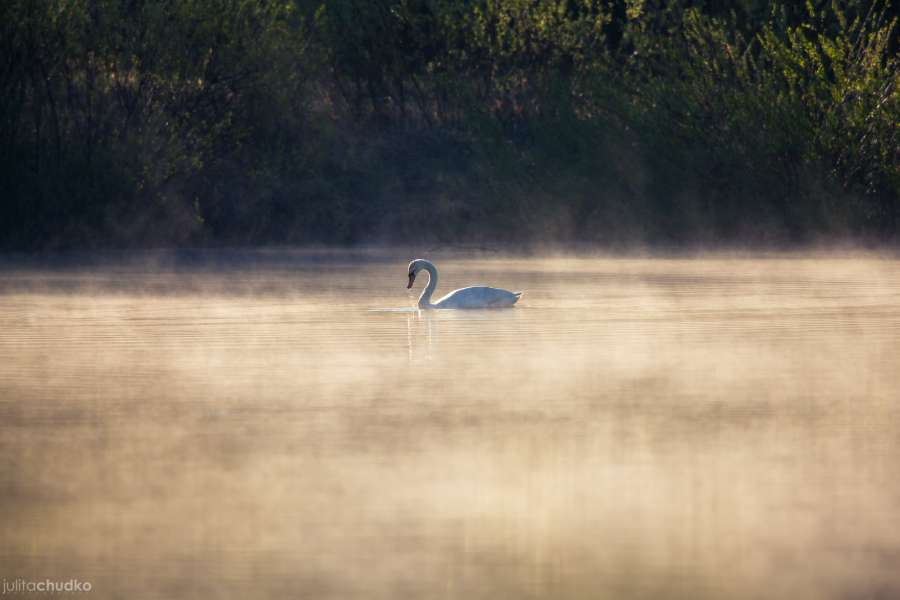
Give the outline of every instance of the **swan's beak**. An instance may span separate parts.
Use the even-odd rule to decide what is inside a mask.
[[[409,279],[407,289],[410,289],[415,281],[416,275],[413,271],[408,275]]]

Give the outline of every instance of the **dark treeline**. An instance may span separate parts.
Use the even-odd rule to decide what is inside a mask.
[[[900,233],[900,90],[896,9],[880,2],[721,2],[697,0],[306,0],[271,2],[260,0],[3,0],[0,8],[0,247],[14,249],[100,246],[447,241],[634,243],[801,243],[831,239],[895,241]]]

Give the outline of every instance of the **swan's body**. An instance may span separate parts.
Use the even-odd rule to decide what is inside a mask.
[[[458,289],[441,298],[432,304],[431,297],[437,285],[438,277],[437,270],[434,264],[424,259],[416,259],[409,264],[408,271],[409,283],[407,287],[411,288],[418,272],[425,269],[429,275],[429,281],[418,301],[418,308],[423,309],[456,309],[493,308],[511,306],[517,302],[523,292],[511,292],[503,289],[481,286],[475,286]]]

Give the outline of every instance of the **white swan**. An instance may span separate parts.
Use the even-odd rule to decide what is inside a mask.
[[[457,309],[505,307],[514,305],[523,292],[512,292],[505,290],[491,287],[477,286],[462,288],[451,292],[432,305],[431,297],[437,285],[438,275],[435,265],[426,259],[415,259],[409,263],[408,270],[409,281],[407,289],[411,288],[419,271],[426,270],[429,274],[429,282],[419,298],[417,306],[421,309]]]

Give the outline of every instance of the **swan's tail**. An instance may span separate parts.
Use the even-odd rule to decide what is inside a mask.
[[[523,293],[522,291],[516,291],[518,292],[513,292],[513,295],[515,296],[515,300],[514,298],[513,303],[517,302],[519,300]]]

